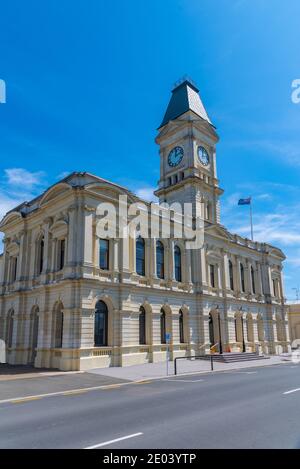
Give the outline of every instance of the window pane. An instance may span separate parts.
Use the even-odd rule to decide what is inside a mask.
[[[241,282],[241,286],[242,292],[245,292],[245,288],[244,273],[244,268],[242,264],[240,266]]]
[[[64,240],[60,240],[60,244],[59,259],[59,268],[60,270],[63,269],[65,261],[65,240],[63,239]]]
[[[164,344],[166,343],[166,335],[165,312],[163,311],[161,311],[160,321],[161,335],[161,343]]]
[[[156,245],[156,263],[157,273],[157,277],[161,279],[164,279],[164,248],[161,242],[159,240]]]
[[[230,285],[230,289],[233,290],[234,290],[234,286],[233,271],[233,266],[231,261],[229,259],[229,271]]]
[[[100,242],[100,268],[104,270],[108,270],[109,268],[109,240],[101,239]]]
[[[175,273],[175,277],[176,281],[180,282],[182,281],[181,262],[181,252],[179,247],[177,246],[176,246],[174,251],[174,255]]]
[[[215,276],[214,265],[210,265],[210,284],[213,289],[215,286]]]
[[[180,343],[184,343],[184,320],[182,311],[180,311],[179,318],[179,331],[180,339]]]
[[[99,301],[96,306],[95,316],[94,335],[94,340],[95,346],[107,346],[107,340],[108,318],[108,312],[107,307],[105,303],[101,301]]]
[[[139,320],[139,344],[143,345],[146,344],[146,317],[145,310],[142,306],[140,309]]]
[[[39,274],[42,273],[43,269],[44,259],[44,240],[43,238],[40,242],[39,263]]]
[[[136,271],[139,275],[144,276],[145,274],[145,243],[143,239],[139,237],[136,241]]]

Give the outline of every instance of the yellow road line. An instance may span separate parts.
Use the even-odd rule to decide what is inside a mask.
[[[30,401],[39,400],[42,398],[40,397],[27,397],[29,398],[24,398],[17,400],[11,401],[11,403],[15,404],[19,404]]]
[[[87,390],[83,389],[84,390],[72,391],[67,391],[62,394],[63,396],[67,396],[78,395],[83,394],[88,392]]]

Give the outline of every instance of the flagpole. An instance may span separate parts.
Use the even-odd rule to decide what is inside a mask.
[[[252,196],[250,199],[250,218],[251,234],[251,239],[253,242],[253,224],[252,209]]]

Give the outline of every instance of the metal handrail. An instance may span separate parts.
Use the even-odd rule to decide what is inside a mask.
[[[206,359],[206,357],[210,357],[211,367],[211,371],[213,371],[213,354],[209,354],[211,355],[192,356],[188,357],[176,357],[174,360],[174,374],[177,375],[177,360],[186,359],[186,360],[193,359]]]
[[[210,347],[210,351],[212,351],[213,348],[219,345],[219,342],[216,342],[215,344]]]

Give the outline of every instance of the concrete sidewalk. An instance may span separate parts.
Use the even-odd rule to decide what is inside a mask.
[[[11,371],[7,366],[7,374],[2,374],[0,381],[0,401],[37,396],[55,393],[62,393],[70,391],[76,391],[93,388],[99,388],[103,386],[120,385],[131,382],[165,378],[167,375],[167,368],[166,361],[162,363],[146,364],[127,367],[117,367],[96,369],[85,372],[64,372],[44,370],[39,370],[21,367],[12,367]],[[263,360],[257,360],[234,363],[214,363],[214,371],[212,372],[209,360],[179,360],[177,370],[178,374],[216,373],[237,370],[248,370],[254,367],[259,367],[276,365],[291,362],[291,357],[285,356],[276,356]],[[168,362],[168,372],[169,376],[174,376],[174,362]]]
[[[134,381],[166,377],[167,373],[167,365],[165,361],[161,363],[153,363],[123,367],[116,367],[101,369],[95,369],[89,370],[89,373],[102,375]],[[246,369],[256,367],[269,366],[291,362],[291,357],[282,355],[283,356],[273,356],[269,358],[257,360],[232,363],[225,363],[213,362],[214,373],[215,372]],[[177,374],[200,373],[211,373],[211,367],[210,360],[178,360],[177,365]],[[168,374],[172,376],[174,373],[174,362],[168,362]]]

